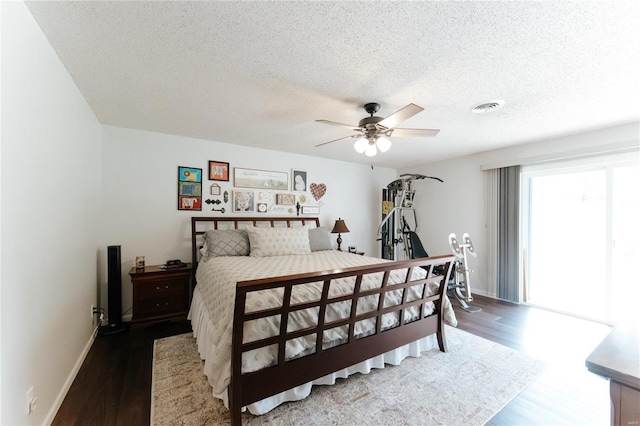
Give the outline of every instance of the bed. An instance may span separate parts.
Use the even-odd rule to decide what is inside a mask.
[[[302,399],[309,395],[312,385],[333,383],[356,372],[367,373],[373,368],[384,368],[385,364],[399,364],[402,359],[436,347],[446,352],[444,320],[455,326],[456,319],[446,295],[446,287],[455,259],[452,255],[396,262],[332,250],[328,231],[320,226],[319,218],[299,217],[192,217],[191,222],[195,286],[189,315],[200,354],[204,361],[204,371],[216,397],[222,399],[230,411],[232,424],[241,424],[241,411],[246,408],[253,414],[264,414],[284,402]]]

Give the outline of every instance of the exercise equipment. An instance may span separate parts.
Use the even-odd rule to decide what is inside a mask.
[[[468,234],[464,232],[461,244],[458,241],[454,232],[449,235],[449,244],[454,254],[457,258],[452,279],[448,286],[448,294],[453,295],[463,309],[468,312],[478,312],[482,309],[468,305],[473,299],[470,283],[470,278],[469,274],[471,271],[468,266],[467,257],[467,253],[475,257],[477,256],[472,242]]]
[[[406,243],[407,232],[411,231],[409,220],[413,222],[413,231],[417,230],[418,224],[416,213],[413,207],[413,203],[415,191],[412,187],[413,182],[417,180],[432,179],[443,182],[440,178],[416,174],[403,174],[397,179],[388,184],[386,189],[382,189],[382,220],[378,229],[379,241],[381,241],[381,246],[382,258],[390,260],[401,260],[400,257],[403,253],[405,259],[416,258],[412,256],[410,243]]]
[[[388,184],[386,189],[382,189],[382,220],[378,229],[378,239],[381,243],[382,258],[392,260],[424,258],[429,256],[416,232],[418,225],[417,215],[413,205],[415,194],[412,184],[417,180],[432,179],[443,182],[440,178],[416,174],[403,174],[397,179]],[[449,244],[454,254],[457,258],[454,267],[454,271],[448,284],[448,294],[457,300],[461,307],[468,312],[478,312],[482,309],[468,305],[473,301],[471,290],[467,253],[476,256],[475,250],[468,234],[463,234],[462,243],[458,242],[456,235],[452,232],[449,236]],[[440,271],[434,271],[437,275]]]

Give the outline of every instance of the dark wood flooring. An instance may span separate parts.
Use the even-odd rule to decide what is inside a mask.
[[[474,305],[483,308],[481,312],[471,314],[462,310],[453,302],[461,329],[544,360],[548,363],[548,368],[540,377],[505,407],[490,421],[489,425],[530,425],[583,424],[604,425],[609,424],[608,382],[588,372],[584,366],[584,360],[610,330],[606,326],[534,308],[507,303],[476,295]],[[191,331],[187,322],[158,324],[141,331],[98,337],[95,341],[54,420],[53,425],[148,425],[150,413],[151,373],[153,343],[155,339]]]

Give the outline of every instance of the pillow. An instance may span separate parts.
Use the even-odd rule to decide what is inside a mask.
[[[248,256],[250,251],[249,246],[249,240],[247,231],[238,229],[232,229],[228,230],[211,230],[204,233],[204,245],[206,248],[206,255],[215,257],[222,256]]]
[[[301,254],[310,254],[310,250],[308,226],[290,228],[260,228],[252,226],[247,226],[247,230],[250,242],[250,256],[255,257],[262,257]]]
[[[318,228],[309,229],[309,236],[310,248],[312,252],[324,250],[331,250],[332,248],[331,241],[328,229],[324,227],[316,227]]]

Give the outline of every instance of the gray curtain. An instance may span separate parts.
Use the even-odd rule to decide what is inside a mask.
[[[498,251],[497,256],[498,298],[514,302],[519,302],[519,295],[518,291],[520,271],[519,262],[520,251],[519,246],[519,214],[521,166],[513,166],[498,169]]]

